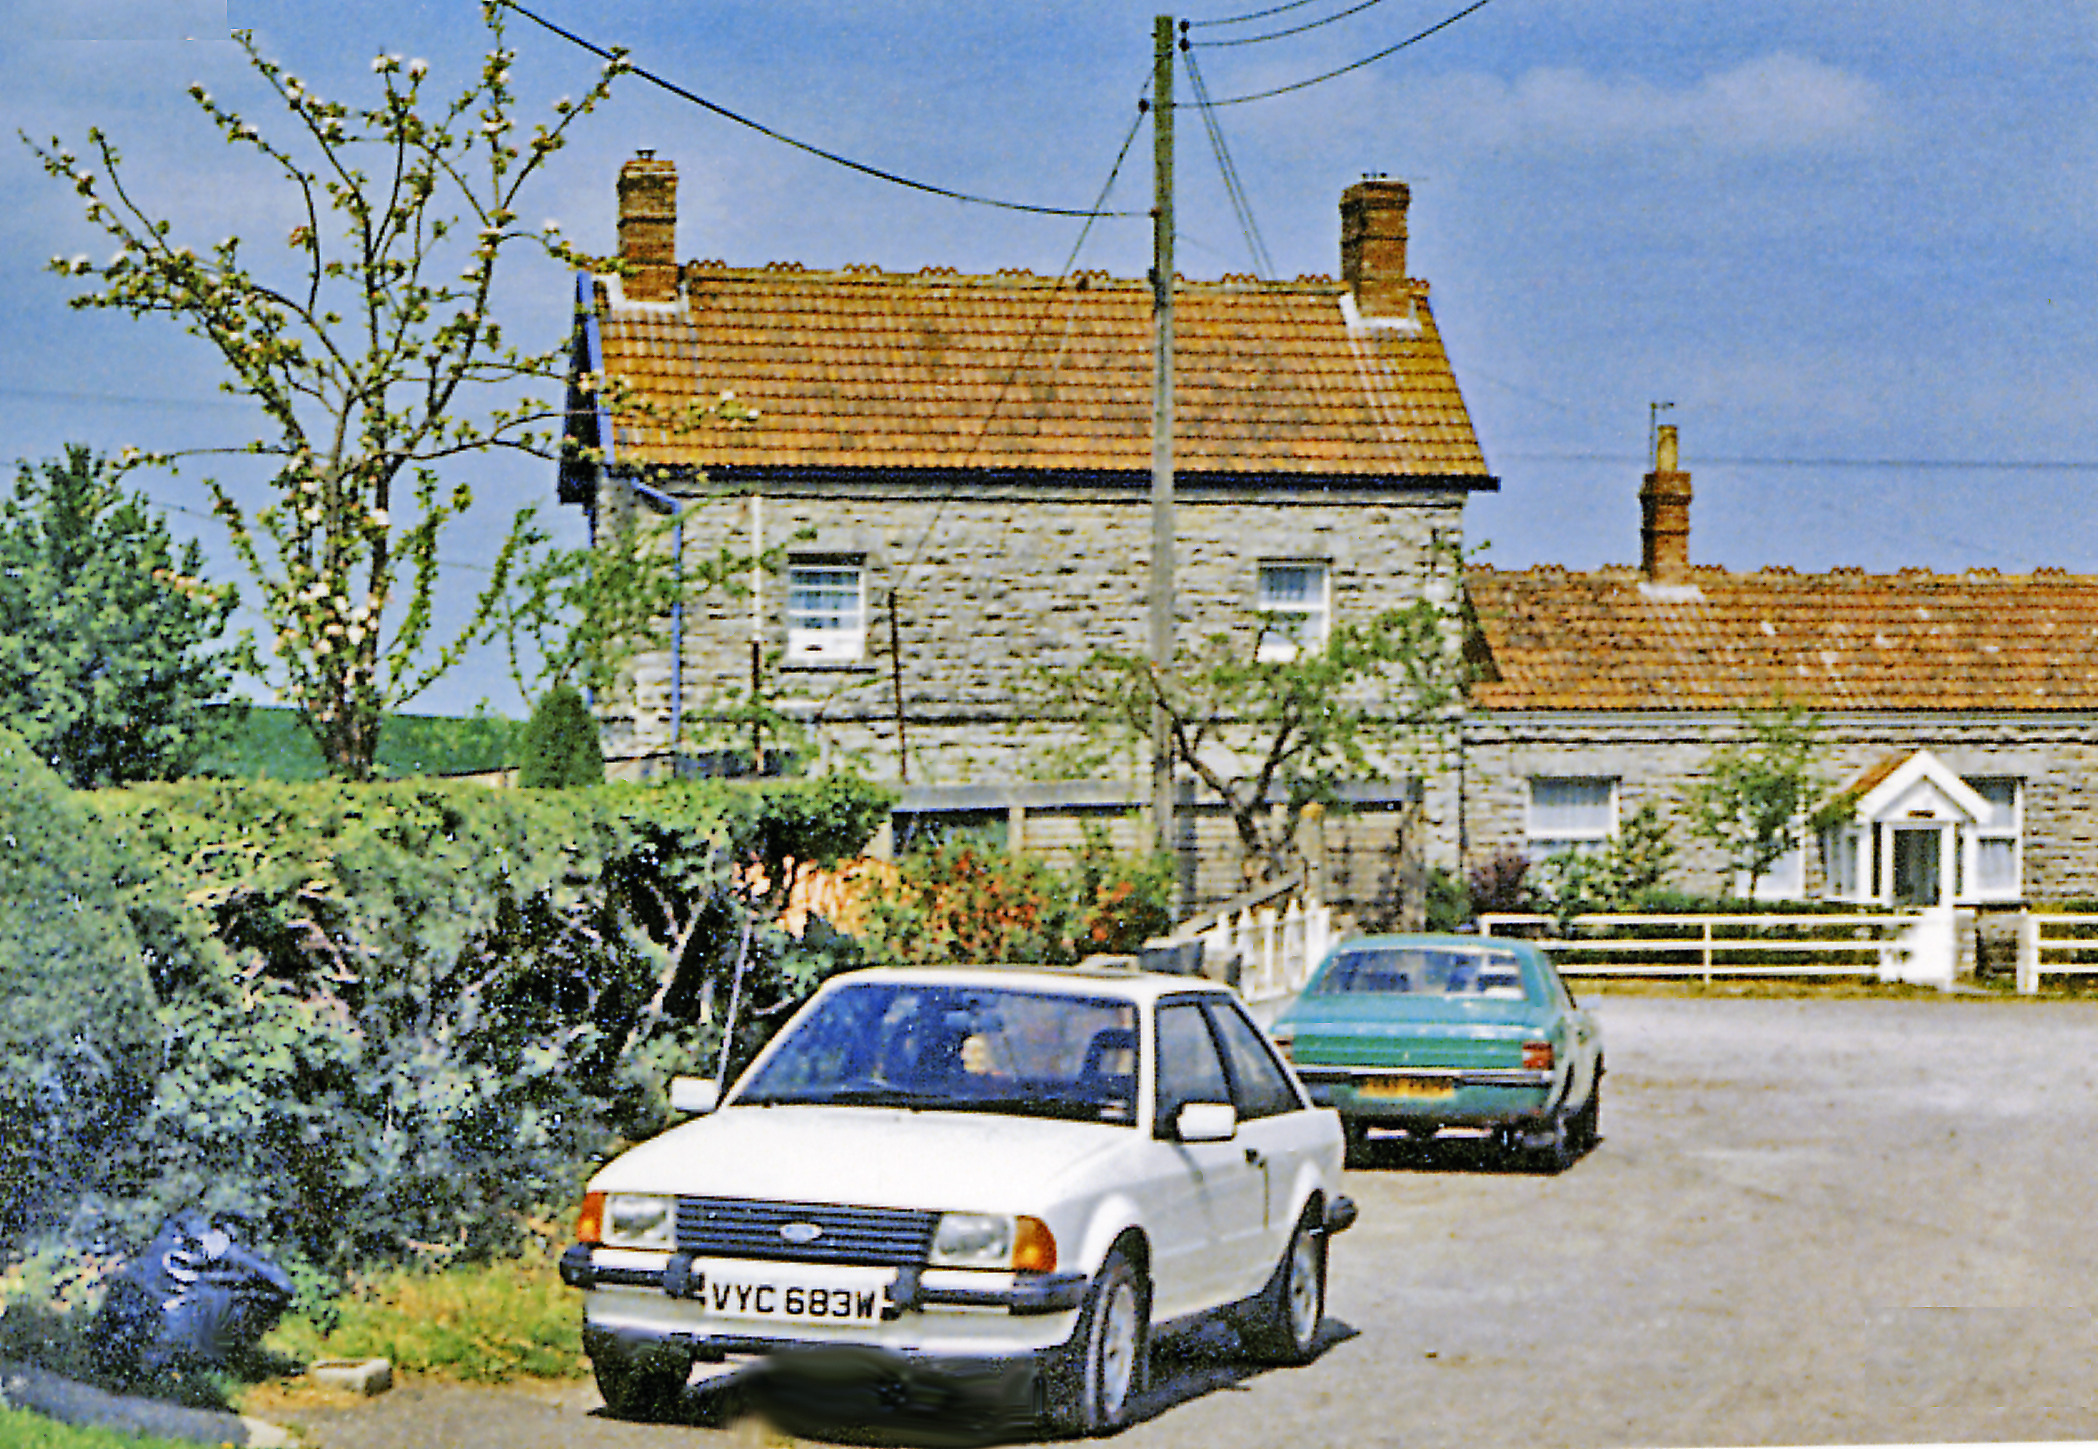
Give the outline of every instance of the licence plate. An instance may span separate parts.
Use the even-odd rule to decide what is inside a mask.
[[[1393,1099],[1433,1099],[1453,1096],[1456,1089],[1455,1081],[1449,1078],[1408,1076],[1376,1076],[1359,1079],[1356,1084],[1357,1095],[1368,1098]]]
[[[871,1323],[880,1321],[886,1298],[885,1289],[894,1279],[894,1269],[866,1268],[805,1269],[780,1265],[704,1259],[693,1263],[691,1297],[701,1300],[712,1316],[755,1321],[805,1323]]]

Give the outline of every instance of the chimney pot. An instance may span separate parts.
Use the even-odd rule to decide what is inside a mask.
[[[1410,190],[1407,184],[1378,176],[1349,185],[1341,199],[1341,272],[1362,317],[1406,316],[1411,304],[1406,255]]]
[[[1640,495],[1642,510],[1642,571],[1649,581],[1661,584],[1684,584],[1691,578],[1688,551],[1690,505],[1692,501],[1691,474],[1679,469],[1678,427],[1662,425],[1657,432],[1654,471],[1647,474]]]
[[[679,291],[675,251],[677,211],[676,198],[677,176],[674,162],[656,159],[652,151],[643,150],[623,165],[618,178],[618,229],[621,259],[633,268],[624,281],[625,296],[636,301],[674,301]]]

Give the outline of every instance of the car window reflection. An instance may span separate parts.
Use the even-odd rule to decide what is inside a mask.
[[[1518,959],[1511,953],[1482,950],[1460,950],[1413,947],[1375,947],[1337,953],[1312,987],[1315,994],[1416,994],[1432,996],[1522,1000],[1528,997]]]
[[[902,1106],[917,1110],[971,1111],[1129,1123],[1135,1120],[1138,1040],[1136,1008],[1129,1002],[980,986],[872,983],[838,989],[803,1016],[734,1101],[739,1105]]]

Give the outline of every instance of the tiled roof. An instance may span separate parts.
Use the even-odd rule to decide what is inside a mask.
[[[762,415],[755,427],[675,433],[622,420],[615,435],[617,461],[733,468],[1102,470],[1147,473],[1150,467],[1151,318],[1149,285],[1086,272],[1062,281],[1019,273],[990,276],[731,268],[707,262],[684,267],[681,306],[633,304],[598,286],[605,369],[655,400],[665,414],[728,390]],[[1483,456],[1426,301],[1427,284],[1415,282],[1411,325],[1348,326],[1341,283],[1310,277],[1291,283],[1184,283],[1176,298],[1176,468],[1185,473],[1447,479],[1491,487]]]
[[[1834,571],[1820,575],[1771,570],[1742,574],[1698,567],[1686,586],[1652,587],[1629,567],[1578,573],[1551,567],[1509,573],[1479,567],[1467,576],[1479,628],[1471,650],[1488,672],[1474,697],[1485,708],[1512,710],[1711,710],[1767,707],[1775,700],[1824,711],[2053,711],[2098,709],[2098,577],[2045,569],[2029,574]]]

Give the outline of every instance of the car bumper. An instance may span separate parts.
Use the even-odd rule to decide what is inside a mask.
[[[1544,1118],[1552,1104],[1556,1082],[1553,1071],[1515,1068],[1468,1069],[1300,1064],[1295,1068],[1313,1099],[1350,1119],[1399,1125],[1418,1124],[1489,1127]],[[1403,1094],[1390,1089],[1394,1081],[1406,1084]]]
[[[799,1320],[774,1322],[720,1314],[690,1288],[698,1273],[688,1255],[601,1249],[579,1244],[568,1248],[559,1262],[563,1282],[586,1290],[585,1323],[628,1338],[674,1341],[701,1358],[717,1359],[727,1354],[772,1354],[798,1348],[861,1346],[913,1357],[973,1359],[1026,1356],[1063,1343],[1069,1336],[1090,1282],[1085,1274],[992,1274],[962,1270],[902,1268],[884,1271],[877,1317],[856,1321]]]
[[[726,1351],[765,1353],[765,1362],[735,1377],[731,1391],[743,1408],[756,1410],[778,1427],[800,1438],[833,1438],[840,1429],[901,1434],[921,1442],[986,1442],[1031,1428],[1041,1415],[1047,1381],[1062,1370],[1052,1353],[929,1357],[862,1345],[766,1344]],[[700,1345],[586,1323],[583,1336],[585,1352],[595,1363],[610,1358],[633,1366],[652,1364],[682,1375],[696,1358],[717,1357]]]

